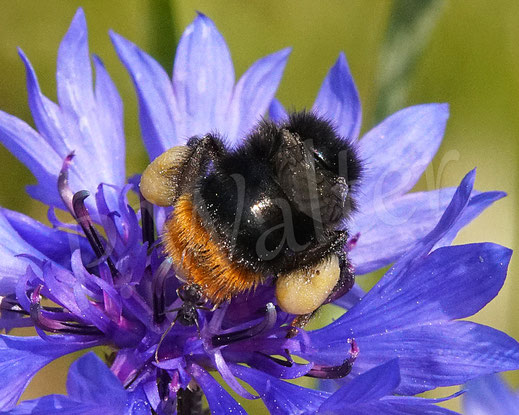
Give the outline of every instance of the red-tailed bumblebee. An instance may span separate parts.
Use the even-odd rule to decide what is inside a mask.
[[[175,207],[163,230],[162,239],[166,253],[170,256],[179,276],[188,282],[200,286],[204,296],[217,305],[270,280],[275,280],[277,302],[281,309],[292,314],[305,315],[313,312],[340,290],[350,289],[353,279],[344,249],[348,235],[343,223],[354,209],[354,195],[361,171],[361,165],[352,142],[338,134],[328,121],[309,112],[291,114],[287,121],[279,124],[264,120],[236,149],[228,149],[217,133],[190,138],[185,146],[173,147],[154,160],[143,173],[140,186],[141,192],[147,200],[157,205]]]

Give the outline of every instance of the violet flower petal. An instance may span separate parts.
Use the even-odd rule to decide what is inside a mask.
[[[356,274],[361,275],[383,267],[396,260],[411,246],[417,242],[433,229],[448,205],[456,189],[451,187],[432,191],[412,193],[377,205],[375,210],[359,211],[351,222],[351,234],[360,233],[360,236],[354,248],[350,251],[349,256],[355,266]],[[440,245],[449,245],[459,231],[495,201],[503,198],[506,194],[502,192],[487,192],[478,194],[474,192],[462,216],[444,238]],[[388,242],[388,235],[391,235],[391,243]]]
[[[39,370],[52,361],[64,355],[92,346],[91,344],[62,344],[58,347],[54,344],[46,342],[38,337],[18,337],[14,336],[0,335],[0,378],[3,380],[0,384],[0,410],[5,410],[10,409],[15,406],[18,400],[32,378]]]
[[[186,28],[178,44],[173,72],[173,89],[177,104],[175,118],[180,121],[179,138],[184,139],[197,135],[202,135],[212,131],[226,132],[227,109],[231,101],[234,83],[234,70],[229,50],[224,39],[212,21],[200,12],[193,23]]]
[[[184,137],[180,136],[177,130],[177,124],[174,118],[173,109],[176,105],[172,84],[166,72],[155,60],[132,43],[114,32],[110,32],[110,36],[119,57],[130,72],[138,95],[139,103],[139,113],[142,135],[144,143],[151,160],[155,158],[167,149],[176,145],[180,145]]]
[[[319,408],[318,414],[332,414],[343,413],[363,415],[380,414],[408,415],[415,414],[425,414],[429,415],[438,414],[456,414],[456,413],[433,404],[458,396],[456,394],[451,397],[438,399],[428,399],[403,396],[392,396],[393,391],[397,388],[400,381],[399,364],[398,359],[393,359],[362,374],[343,386],[329,397]]]
[[[19,238],[29,244],[32,250],[24,250],[28,247],[16,246],[17,253],[27,253],[35,256],[41,259],[48,259],[66,268],[70,268],[70,254],[79,248],[82,253],[88,253],[91,249],[84,237],[72,233],[49,227],[21,213],[2,208],[0,208],[0,226],[8,223],[10,226],[5,230],[10,233],[10,237],[8,245],[13,249],[13,238]],[[2,242],[8,239],[0,238]],[[7,222],[4,222],[4,217]]]
[[[438,387],[462,384],[475,377],[502,371],[519,369],[519,343],[504,333],[489,327],[465,321],[456,321],[439,324],[423,325],[381,334],[378,339],[362,342],[362,338],[357,339],[363,355],[357,359],[355,370],[361,371],[397,356],[400,360],[402,381],[395,392],[404,395],[412,395]]]
[[[314,414],[323,401],[328,397],[328,393],[310,389],[295,385],[278,379],[261,371],[241,365],[232,364],[231,369],[234,374],[254,388],[259,394],[268,409],[270,414],[276,415],[303,414]]]
[[[59,106],[53,103],[42,94],[34,71],[26,56],[20,50],[20,55],[26,67],[29,103],[39,134],[25,123],[4,113],[0,113],[0,141],[29,168],[38,181],[37,185],[28,187],[28,191],[31,196],[51,206],[64,207],[56,186],[57,178],[65,157],[75,150],[77,156],[70,170],[70,185],[75,191],[85,189],[94,192],[100,182],[122,185],[125,180],[124,136],[122,129],[122,115],[120,99],[109,77],[98,59],[96,59],[97,79],[95,96],[92,85],[92,73],[88,50],[86,24],[83,11],[79,8],[67,33],[61,43],[58,55],[57,82]],[[95,210],[95,206],[91,202],[89,207]],[[99,169],[99,164],[105,167]],[[103,101],[98,103],[97,98]]]
[[[448,114],[448,106],[444,104],[425,104],[406,108],[390,116],[366,134],[359,143],[359,155],[365,164],[365,169],[359,203],[360,209],[375,209],[376,205],[391,198],[399,196],[410,190],[415,184],[436,153],[443,137]]]
[[[269,118],[273,121],[277,123],[280,123],[288,119],[288,115],[287,112],[283,106],[278,99],[274,98],[271,102],[269,108]]]
[[[228,392],[224,390],[220,384],[204,369],[198,365],[193,363],[188,366],[187,370],[196,381],[202,389],[207,399],[212,415],[219,415],[236,414],[247,415],[241,405],[231,397]]]
[[[338,133],[345,139],[350,140],[356,140],[359,134],[362,115],[360,99],[344,54],[342,51],[335,64],[330,70],[323,83],[313,106],[312,110],[316,113],[331,121],[337,129]]]
[[[318,413],[336,413],[340,411],[345,411],[345,408],[351,406],[355,407],[359,404],[379,399],[387,395],[391,395],[400,383],[400,376],[398,359],[393,359],[362,374],[343,386],[329,397],[320,407]]]
[[[234,89],[232,98],[228,112],[228,116],[230,125],[223,128],[222,132],[229,142],[233,145],[237,145],[241,143],[243,139],[262,118],[267,110],[269,105],[273,99],[279,84],[291,49],[287,48],[267,56],[256,61],[245,73],[239,80]]]
[[[72,399],[81,402],[90,402],[113,407],[113,409],[117,408],[122,412],[127,400],[127,392],[118,379],[110,370],[94,353],[90,352],[73,362],[70,368],[67,380],[67,388],[68,396]]]

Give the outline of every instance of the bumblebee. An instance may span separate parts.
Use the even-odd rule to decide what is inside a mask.
[[[353,278],[344,250],[348,234],[344,224],[355,207],[355,195],[361,171],[361,164],[352,142],[338,135],[330,122],[310,112],[292,113],[285,122],[262,121],[237,148],[230,149],[218,134],[190,138],[185,146],[173,147],[155,159],[144,171],[140,185],[141,194],[154,205],[175,207],[165,224],[162,236],[165,251],[175,265],[177,275],[188,283],[198,285],[206,298],[216,306],[260,285],[274,280],[277,302],[282,310],[295,315],[309,315],[347,285],[351,287]]]

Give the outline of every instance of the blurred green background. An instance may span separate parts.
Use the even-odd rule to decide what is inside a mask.
[[[277,96],[287,107],[300,109],[311,106],[324,76],[341,51],[345,51],[363,103],[364,117],[363,131],[367,131],[382,115],[408,105],[427,102],[449,102],[451,114],[445,138],[437,156],[417,186],[418,190],[457,185],[466,172],[477,165],[478,171],[476,186],[479,190],[504,190],[510,195],[492,207],[460,234],[456,242],[490,241],[517,248],[518,157],[519,150],[519,2],[512,0],[473,0],[457,1],[411,0],[394,2],[389,0],[298,0],[228,1],[100,0],[68,1],[56,0],[15,2],[0,0],[0,109],[32,123],[26,100],[25,74],[15,47],[21,46],[33,63],[45,94],[55,100],[55,64],[58,46],[77,8],[82,5],[87,15],[91,51],[102,57],[124,100],[127,141],[127,165],[129,174],[141,172],[147,163],[138,128],[136,98],[128,76],[113,50],[107,32],[112,29],[135,42],[162,62],[170,72],[177,39],[199,10],[212,18],[228,42],[235,64],[236,75],[240,76],[255,59],[290,45],[293,50]],[[46,210],[27,196],[23,188],[34,181],[26,169],[2,147],[0,151],[0,174],[3,179],[0,191],[0,205],[45,220]],[[519,259],[513,258],[508,279],[498,297],[473,319],[491,325],[519,339],[519,313],[517,308]],[[63,391],[67,359],[61,359],[37,376],[24,398]],[[511,374],[507,377],[515,387],[519,384],[519,376]],[[447,404],[456,410],[458,403]]]

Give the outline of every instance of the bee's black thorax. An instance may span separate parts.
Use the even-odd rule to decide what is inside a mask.
[[[348,139],[340,137],[328,122],[310,113],[295,113],[284,123],[262,122],[240,147],[232,151],[222,149],[218,159],[214,160],[199,180],[193,194],[195,205],[208,230],[228,254],[232,260],[265,275],[274,275],[317,263],[327,254],[341,251],[347,235],[344,226],[344,221],[354,208],[355,187],[361,173],[361,166],[352,143]]]

